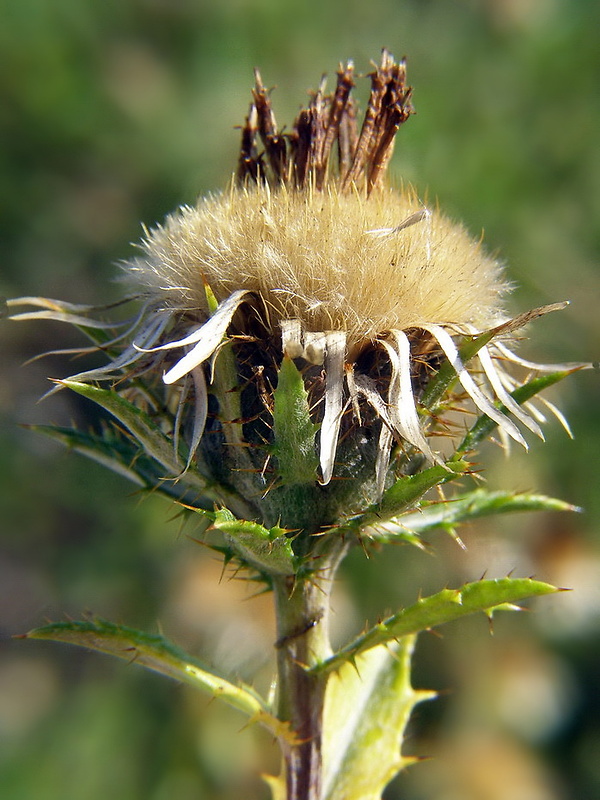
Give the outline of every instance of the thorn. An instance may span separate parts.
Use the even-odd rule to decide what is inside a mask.
[[[453,540],[460,548],[463,552],[467,552],[467,547],[464,542],[461,538],[456,531],[453,526],[444,526],[447,532]]]
[[[222,568],[221,571],[218,582],[220,585],[223,581],[225,576],[225,572],[229,563],[229,561],[227,558],[223,558]]]
[[[441,640],[445,639],[444,638],[443,634],[436,628],[428,628],[427,627],[426,632],[432,635]]]
[[[134,652],[132,658],[127,661],[125,665],[129,666],[135,663],[141,654],[137,648],[128,648],[128,650],[133,650]]]
[[[366,545],[363,537],[359,531],[357,534],[357,538],[362,550],[364,554],[367,559],[367,560],[371,559]]]
[[[432,700],[438,699],[441,693],[440,691],[419,689],[414,691],[414,695],[416,699],[416,703],[424,702]]]
[[[362,677],[357,664],[355,655],[348,658],[347,663],[349,663],[354,669],[359,679],[362,679]]]

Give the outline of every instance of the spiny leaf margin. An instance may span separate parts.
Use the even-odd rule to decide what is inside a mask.
[[[242,684],[236,684],[208,670],[196,660],[160,635],[147,633],[98,618],[86,620],[72,620],[51,623],[14,638],[45,640],[68,643],[113,656],[182,682],[222,700],[229,705],[247,715],[251,721],[260,722],[279,738],[291,741],[292,735],[285,725],[273,715],[264,699],[249,686]]]
[[[247,564],[261,573],[268,575],[293,575],[296,571],[296,563],[291,541],[286,530],[278,526],[268,529],[256,522],[237,519],[227,508],[220,508],[212,512],[196,508],[194,510],[209,521],[213,528],[222,532],[243,563]]]
[[[505,491],[489,491],[480,487],[470,492],[442,501],[437,500],[423,503],[418,510],[401,515],[383,524],[373,525],[369,532],[377,542],[386,543],[398,540],[405,541],[413,537],[417,537],[416,543],[421,541],[417,538],[424,533],[440,528],[452,531],[454,526],[467,521],[500,514],[535,511],[556,512],[576,512],[582,510],[575,506],[559,499],[540,494],[526,492],[516,493]]]
[[[486,579],[466,584],[458,589],[445,589],[431,596],[419,599],[416,603],[388,617],[375,625],[319,664],[311,668],[310,672],[326,672],[337,669],[346,662],[353,662],[358,655],[376,646],[394,641],[404,636],[425,631],[476,612],[482,612],[491,617],[497,610],[518,610],[516,603],[528,598],[554,593],[561,590],[552,585],[529,578]]]
[[[346,663],[328,678],[325,706],[323,747],[324,765],[323,797],[327,800],[380,800],[383,789],[396,774],[416,759],[402,754],[405,731],[415,705],[436,696],[435,692],[413,689],[411,682],[411,662],[417,636],[405,636],[398,642],[373,648],[357,657],[355,664]]]

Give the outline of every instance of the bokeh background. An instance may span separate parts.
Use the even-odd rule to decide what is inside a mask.
[[[225,184],[234,168],[240,125],[247,110],[253,67],[260,66],[266,85],[278,85],[273,98],[279,121],[289,125],[308,89],[349,56],[363,73],[385,44],[396,56],[406,55],[418,113],[400,134],[392,170],[465,224],[508,264],[515,311],[563,299],[573,301],[568,310],[536,322],[522,351],[541,361],[594,360],[599,354],[600,132],[600,5],[594,0],[219,0],[0,0],[0,292],[7,296],[46,295],[78,302],[106,303],[120,295],[116,262],[132,255],[143,223],[154,224],[174,207]],[[47,347],[76,346],[75,333],[56,323],[2,324],[0,328],[0,795],[7,800],[221,800],[268,797],[258,773],[278,769],[275,746],[257,730],[243,729],[243,718],[156,676],[67,646],[11,640],[11,636],[51,619],[92,613],[167,635],[204,659],[265,688],[269,685],[272,630],[269,599],[227,575],[165,500],[138,497],[123,480],[21,427],[17,423],[94,424],[94,409],[64,392],[38,405],[49,376],[60,377],[73,369],[63,356],[21,365]],[[546,428],[547,440],[506,460],[498,448],[484,452],[490,487],[547,492],[585,508],[585,514],[518,516],[466,528],[466,553],[443,534],[430,536],[433,555],[396,547],[366,559],[360,551],[349,557],[336,605],[339,637],[416,596],[483,575],[530,574],[573,588],[523,614],[497,617],[492,638],[485,619],[466,620],[420,642],[415,683],[442,691],[440,699],[417,710],[407,748],[434,760],[414,767],[387,789],[385,800],[581,800],[600,796],[600,523],[598,375],[587,371],[569,379],[555,395],[571,421],[574,442],[554,422]]]

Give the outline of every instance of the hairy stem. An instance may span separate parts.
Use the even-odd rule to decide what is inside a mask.
[[[285,577],[277,581],[275,587],[277,626],[278,715],[281,720],[289,722],[295,734],[295,742],[284,747],[286,800],[317,800],[321,797],[323,713],[327,677],[319,673],[309,673],[307,669],[319,663],[331,653],[328,628],[329,601],[335,573],[343,555],[344,548],[340,545],[326,556],[318,573],[304,578]]]

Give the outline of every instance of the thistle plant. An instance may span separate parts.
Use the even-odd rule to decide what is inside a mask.
[[[351,61],[340,67],[335,88],[328,94],[324,79],[287,134],[277,126],[270,98],[258,72],[242,134],[236,175],[225,190],[178,210],[144,236],[136,256],[122,267],[129,293],[120,305],[134,308],[129,318],[115,320],[116,311],[36,297],[8,300],[10,316],[15,320],[57,319],[78,327],[102,359],[100,366],[56,381],[52,392],[68,388],[109,412],[100,432],[38,425],[43,432],[132,480],[140,489],[163,495],[197,523],[196,533],[237,572],[246,572],[272,595],[276,610],[275,691],[268,699],[231,677],[213,672],[163,638],[97,619],[51,623],[25,636],[69,642],[111,654],[179,680],[227,703],[270,731],[281,745],[281,775],[267,778],[275,800],[377,800],[390,780],[414,759],[403,754],[404,732],[414,707],[435,693],[411,688],[411,657],[419,634],[465,615],[518,609],[522,600],[557,590],[532,578],[484,579],[422,598],[375,623],[337,650],[331,647],[328,626],[331,593],[341,562],[350,549],[402,543],[423,547],[423,534],[440,526],[454,534],[461,521],[513,511],[571,509],[567,503],[540,495],[491,491],[478,482],[477,450],[487,438],[527,447],[525,432],[543,438],[541,426],[549,412],[569,430],[561,413],[539,393],[585,364],[549,365],[530,362],[516,352],[524,327],[564,302],[511,316],[505,311],[508,288],[501,266],[462,227],[423,203],[412,188],[388,184],[385,176],[398,130],[414,112],[404,65],[385,51],[371,75],[371,91],[362,123],[352,93],[356,77]]]

